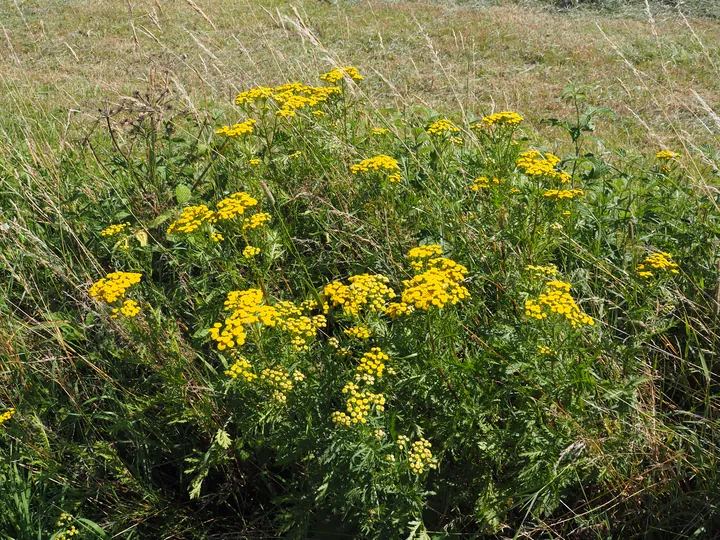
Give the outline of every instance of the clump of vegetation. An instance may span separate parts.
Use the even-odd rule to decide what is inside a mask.
[[[506,534],[623,537],[654,529],[699,536],[717,524],[717,372],[718,194],[688,180],[681,155],[666,149],[641,160],[590,151],[583,139],[606,109],[591,107],[576,88],[564,94],[577,113],[574,119],[551,121],[568,135],[575,152],[562,158],[529,137],[520,114],[507,111],[461,120],[415,110],[381,117],[353,90],[365,77],[348,65],[321,75],[319,85],[296,83],[245,90],[236,101],[242,116],[225,125],[163,108],[164,92],[125,128],[107,113],[107,136],[93,136],[81,150],[29,166],[22,149],[0,164],[3,178],[0,250],[2,279],[0,352],[5,385],[0,396],[0,525],[10,538],[180,537],[251,536],[409,538]]]

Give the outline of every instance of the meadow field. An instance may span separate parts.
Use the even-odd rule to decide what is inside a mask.
[[[531,538],[714,538],[720,536],[720,145],[720,6],[711,0],[680,3],[612,0],[459,2],[138,0],[8,0],[0,9],[0,539]]]

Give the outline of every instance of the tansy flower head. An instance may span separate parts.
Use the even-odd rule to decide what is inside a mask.
[[[364,77],[360,75],[358,69],[352,66],[345,67],[337,67],[329,72],[320,75],[320,79],[334,85],[346,77],[350,78],[352,81],[357,82],[364,80]]]
[[[432,123],[427,129],[426,133],[430,135],[441,135],[447,133],[456,133],[461,130],[456,126],[448,119],[442,119]]]
[[[523,121],[523,117],[514,112],[507,111],[503,111],[483,117],[482,121],[488,127],[504,125],[514,126],[519,124]],[[481,126],[481,124],[476,124],[472,127],[476,128]]]
[[[228,126],[223,126],[215,132],[217,134],[235,138],[245,134],[249,134],[253,133],[253,127],[256,123],[256,120],[250,119],[244,122],[234,124],[232,127]]]
[[[679,274],[678,265],[672,259],[672,255],[665,252],[657,252],[646,257],[643,262],[637,266],[636,270],[639,276],[648,279],[664,272],[675,274]]]
[[[113,236],[122,232],[131,225],[128,221],[124,223],[111,225],[99,233],[104,237],[107,236]]]
[[[498,185],[500,182],[499,178],[493,177],[491,181],[489,178],[483,176],[475,179],[472,185],[470,186],[471,190],[477,191],[483,189],[489,188],[491,184]]]
[[[663,150],[656,153],[656,158],[663,161],[677,160],[680,156],[680,154],[678,153],[667,150]]]
[[[168,234],[188,234],[195,231],[205,222],[212,222],[215,215],[213,211],[209,210],[206,205],[186,206],[182,211],[179,219],[172,223],[167,230]]]
[[[254,247],[249,245],[244,248],[242,253],[244,258],[248,259],[252,259],[253,258],[261,252],[260,248]]]
[[[11,419],[15,414],[16,412],[15,408],[10,408],[0,414],[0,425]]]
[[[543,195],[547,198],[553,199],[559,201],[566,199],[572,199],[576,197],[584,195],[584,191],[579,189],[561,190],[557,190],[554,189],[550,190],[546,190]]]
[[[124,297],[128,288],[135,284],[139,283],[142,277],[142,273],[120,272],[113,272],[104,277],[99,280],[90,288],[89,293],[91,297],[101,299],[109,304],[113,303],[119,299]]]
[[[215,220],[226,220],[234,218],[245,213],[246,210],[250,208],[258,205],[258,200],[244,192],[237,192],[218,202],[216,206]]]
[[[386,172],[388,180],[392,183],[396,183],[402,181],[401,171],[397,160],[387,155],[382,154],[377,156],[363,160],[350,168],[352,174],[356,174],[371,172]]]
[[[538,150],[531,149],[520,154],[516,163],[519,168],[528,176],[544,177],[558,180],[563,183],[569,182],[571,178],[567,173],[554,169],[560,162],[560,158],[550,153],[542,154]]]
[[[594,320],[582,312],[569,293],[571,286],[569,283],[558,281],[551,281],[546,284],[545,292],[540,295],[537,299],[529,299],[525,304],[526,316],[540,320],[546,319],[549,313],[555,313],[564,316],[570,323],[572,327],[580,327],[586,325],[590,326],[594,325]]]

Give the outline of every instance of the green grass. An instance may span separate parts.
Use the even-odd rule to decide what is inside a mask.
[[[536,5],[460,6],[418,4],[297,4],[297,14],[284,3],[243,4],[198,1],[148,6],[117,2],[26,2],[2,7],[0,191],[0,413],[13,406],[15,415],[0,425],[0,538],[56,538],[73,525],[83,538],[302,538],[589,537],[710,537],[718,526],[718,315],[720,308],[717,172],[717,22],[659,15],[651,21],[584,10],[561,15]],[[371,309],[346,314],[324,287],[357,274],[381,274],[400,300],[416,274],[407,252],[432,243],[468,271],[460,284],[470,296],[394,319]],[[306,336],[308,351],[291,347],[288,327],[245,324],[246,344],[219,350],[210,329],[230,315],[222,306],[230,290],[260,289],[266,303],[316,301],[308,313],[328,319]],[[234,95],[251,87],[299,80],[312,85],[333,65],[357,65],[366,79],[357,85],[342,82],[343,94],[287,120],[253,105],[233,106]],[[526,302],[540,299],[549,278],[527,267],[554,265],[578,307],[594,324],[574,326],[560,313],[539,321],[526,314]],[[188,205],[215,205],[238,190],[260,201],[239,218],[204,223],[191,234],[173,234],[169,227]],[[142,272],[142,280],[126,293],[143,308],[137,317],[111,318],[113,306],[90,296],[91,285],[113,271]],[[345,384],[385,396],[385,407],[372,407],[366,424],[337,425],[332,413],[346,411]],[[528,175],[517,159],[529,147],[557,154],[572,183],[561,185],[556,174]],[[380,153],[397,158],[402,181],[393,183],[382,173],[353,174],[351,166]],[[430,441],[437,467],[414,472],[399,436]],[[373,346],[387,352],[386,371],[373,382],[355,380],[361,356]],[[471,128],[487,112],[514,109],[526,118],[519,128]],[[668,252],[679,270],[638,274],[647,255]],[[231,140],[214,134],[218,126],[255,118],[254,133]],[[225,373],[242,352],[257,379],[231,378]],[[261,376],[268,367],[298,378],[282,392]],[[430,137],[427,126],[449,117],[461,131]],[[270,223],[243,231],[242,218],[260,211],[272,213]],[[581,196],[557,202],[544,195],[547,189],[581,189]],[[373,333],[365,342],[343,331],[360,323]],[[654,157],[660,149],[677,150],[681,157],[665,162]],[[118,235],[102,236],[105,227],[129,222]],[[254,260],[241,255],[247,244],[262,249]],[[483,175],[488,187],[470,188]]]

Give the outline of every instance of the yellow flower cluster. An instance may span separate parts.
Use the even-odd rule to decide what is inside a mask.
[[[552,356],[555,352],[550,348],[546,346],[539,344],[538,343],[537,347],[540,354],[544,356]]]
[[[523,117],[514,112],[506,111],[495,113],[490,115],[484,116],[482,120],[488,127],[492,127],[494,125],[518,125],[523,121]],[[474,127],[479,127],[482,125],[477,123]]]
[[[426,467],[433,469],[437,469],[437,460],[433,455],[430,449],[432,445],[430,442],[423,438],[421,438],[413,442],[408,452],[408,458],[410,467],[413,472],[417,474],[422,474]]]
[[[481,189],[485,189],[489,188],[491,183],[496,185],[500,183],[500,180],[494,176],[491,180],[483,176],[484,177],[479,177],[475,179],[473,183],[470,187],[471,190],[477,191]]]
[[[188,234],[193,232],[199,228],[205,221],[213,221],[214,217],[214,212],[210,210],[204,203],[203,205],[191,206],[185,207],[182,211],[180,217],[168,227],[167,234]]]
[[[264,369],[261,374],[260,379],[266,382],[273,390],[273,399],[281,403],[286,403],[288,392],[293,389],[293,381],[300,382],[305,379],[305,375],[296,369],[291,376],[283,366],[276,366],[278,367]]]
[[[16,412],[15,408],[10,408],[1,414],[0,415],[0,425],[9,420],[14,416]]]
[[[253,158],[249,160],[248,163],[253,166],[259,165],[261,162],[261,160],[257,158]]]
[[[461,130],[456,126],[448,119],[442,119],[433,123],[427,128],[426,133],[430,135],[441,135],[445,133],[456,133]]]
[[[413,306],[418,309],[427,310],[433,306],[442,308],[449,303],[453,305],[470,296],[469,291],[461,284],[467,273],[466,267],[444,257],[438,257],[427,260],[426,270],[409,280],[404,280],[403,284],[405,288],[402,292],[402,302]]]
[[[399,448],[406,448],[409,442],[409,438],[408,437],[403,435],[399,435],[397,438],[396,442]]]
[[[386,134],[390,133],[390,130],[385,128],[377,127],[372,127],[371,130],[372,134],[378,136],[386,135]]]
[[[558,201],[565,199],[572,199],[576,197],[584,195],[584,191],[579,189],[559,190],[552,189],[544,191],[544,197],[554,199]]]
[[[647,279],[654,276],[653,271],[658,272],[668,271],[673,274],[679,274],[678,265],[672,259],[672,255],[665,252],[657,252],[645,258],[642,264],[638,265],[636,270],[639,276]]]
[[[569,293],[571,286],[569,283],[558,281],[551,281],[546,284],[546,291],[540,295],[537,300],[531,299],[525,302],[526,315],[533,318],[540,320],[547,318],[549,312],[555,313],[566,316],[573,328],[585,325],[594,326],[594,320],[582,312]]]
[[[258,228],[269,222],[273,218],[269,213],[261,212],[256,214],[249,218],[244,218],[242,226],[243,230],[254,229]]]
[[[372,334],[371,330],[364,326],[354,326],[344,330],[344,333],[349,336],[360,340],[364,339],[368,339]]]
[[[427,260],[434,256],[438,256],[442,254],[442,249],[440,245],[436,244],[431,244],[429,245],[424,245],[413,248],[410,249],[407,254],[411,267],[418,271],[424,268]]]
[[[229,137],[238,137],[245,134],[249,134],[253,133],[256,120],[250,119],[244,122],[234,124],[232,127],[228,126],[223,126],[214,133],[221,135],[225,135]]]
[[[55,540],[67,540],[81,533],[79,531],[74,525],[68,529],[64,531],[58,533],[54,536]]]
[[[211,240],[216,243],[219,243],[224,241],[225,239],[222,234],[218,233],[212,233],[211,236]]]
[[[373,406],[376,411],[383,412],[386,401],[382,394],[365,391],[361,391],[357,385],[349,381],[342,390],[342,394],[350,394],[346,401],[346,412],[335,411],[331,414],[331,418],[334,423],[350,426],[357,423],[365,424]]]
[[[298,351],[309,350],[308,342],[312,339],[320,328],[324,328],[327,323],[326,318],[322,315],[316,315],[312,316],[304,315],[304,312],[312,309],[316,306],[314,301],[304,303],[299,307],[291,302],[281,302],[274,307],[276,311],[274,326],[277,326],[280,330],[288,333],[292,335],[291,343],[294,349]]]
[[[374,347],[368,352],[364,353],[357,368],[356,380],[363,381],[369,384],[373,384],[376,377],[381,378],[386,367],[385,362],[390,358],[378,347]]]
[[[665,151],[660,151],[656,153],[656,158],[660,160],[666,161],[675,160],[679,158],[680,154],[675,152],[664,150]]]
[[[259,87],[241,93],[237,96],[235,101],[237,105],[251,104],[258,101],[271,100],[278,106],[275,115],[281,117],[294,117],[297,110],[316,106],[327,101],[332,96],[341,94],[342,90],[339,86],[323,87],[314,87],[295,82],[286,84],[276,87]]]
[[[111,318],[118,318],[119,314],[121,314],[127,317],[132,318],[136,316],[141,310],[138,304],[133,300],[126,300],[120,308],[116,308],[112,309],[112,313]]]
[[[540,275],[548,277],[554,277],[557,273],[558,270],[555,264],[549,264],[545,266],[537,265],[527,265],[525,269],[529,271],[535,275]]]
[[[346,315],[358,316],[361,310],[366,308],[370,311],[380,312],[384,310],[386,301],[395,297],[395,292],[387,286],[389,279],[381,274],[362,274],[351,276],[348,280],[351,285],[345,285],[340,282],[332,282],[324,287],[321,298],[325,305],[325,312],[329,311],[330,307],[341,306]]]
[[[242,253],[243,257],[247,259],[251,259],[253,258],[261,252],[260,248],[259,248],[249,245],[244,248]]]
[[[246,210],[250,208],[258,205],[258,200],[244,192],[237,192],[218,202],[216,206],[215,219],[218,220],[226,220],[234,218],[245,213]]]
[[[352,174],[358,174],[366,172],[374,171],[378,172],[381,171],[389,173],[388,176],[388,180],[392,183],[400,182],[402,179],[400,168],[397,160],[389,156],[382,154],[366,159],[350,167]]]
[[[554,169],[560,162],[560,158],[550,153],[542,154],[538,150],[531,149],[520,154],[519,158],[516,162],[517,166],[522,169],[527,176],[534,176],[552,178],[564,183],[569,182],[571,178],[569,174]]]
[[[124,223],[111,225],[99,233],[104,237],[107,236],[112,236],[122,232],[131,225],[128,221]]]
[[[404,302],[392,302],[387,305],[384,311],[385,314],[389,316],[393,320],[402,315],[410,315],[414,310],[414,306],[408,304]]]
[[[245,357],[241,357],[228,369],[224,373],[233,379],[240,377],[244,378],[247,382],[251,382],[257,378],[257,375],[252,371],[252,367]]]
[[[209,330],[211,338],[218,343],[218,350],[244,345],[247,337],[246,325],[259,323],[267,327],[275,327],[292,335],[291,343],[295,350],[308,350],[308,341],[314,337],[318,329],[326,326],[326,318],[322,315],[308,316],[303,313],[312,309],[316,306],[314,301],[304,303],[299,307],[291,302],[280,302],[274,306],[263,304],[263,292],[257,289],[249,289],[244,291],[231,291],[225,302],[225,309],[233,313],[226,318],[224,323],[216,323]]]
[[[348,66],[346,67],[337,67],[329,72],[320,75],[320,79],[334,85],[345,77],[348,77],[355,82],[359,82],[365,79],[360,74],[356,67]]]
[[[113,303],[124,296],[128,288],[135,284],[139,283],[142,277],[142,273],[120,272],[112,272],[92,285],[89,291],[91,298],[100,298],[109,304]]]

